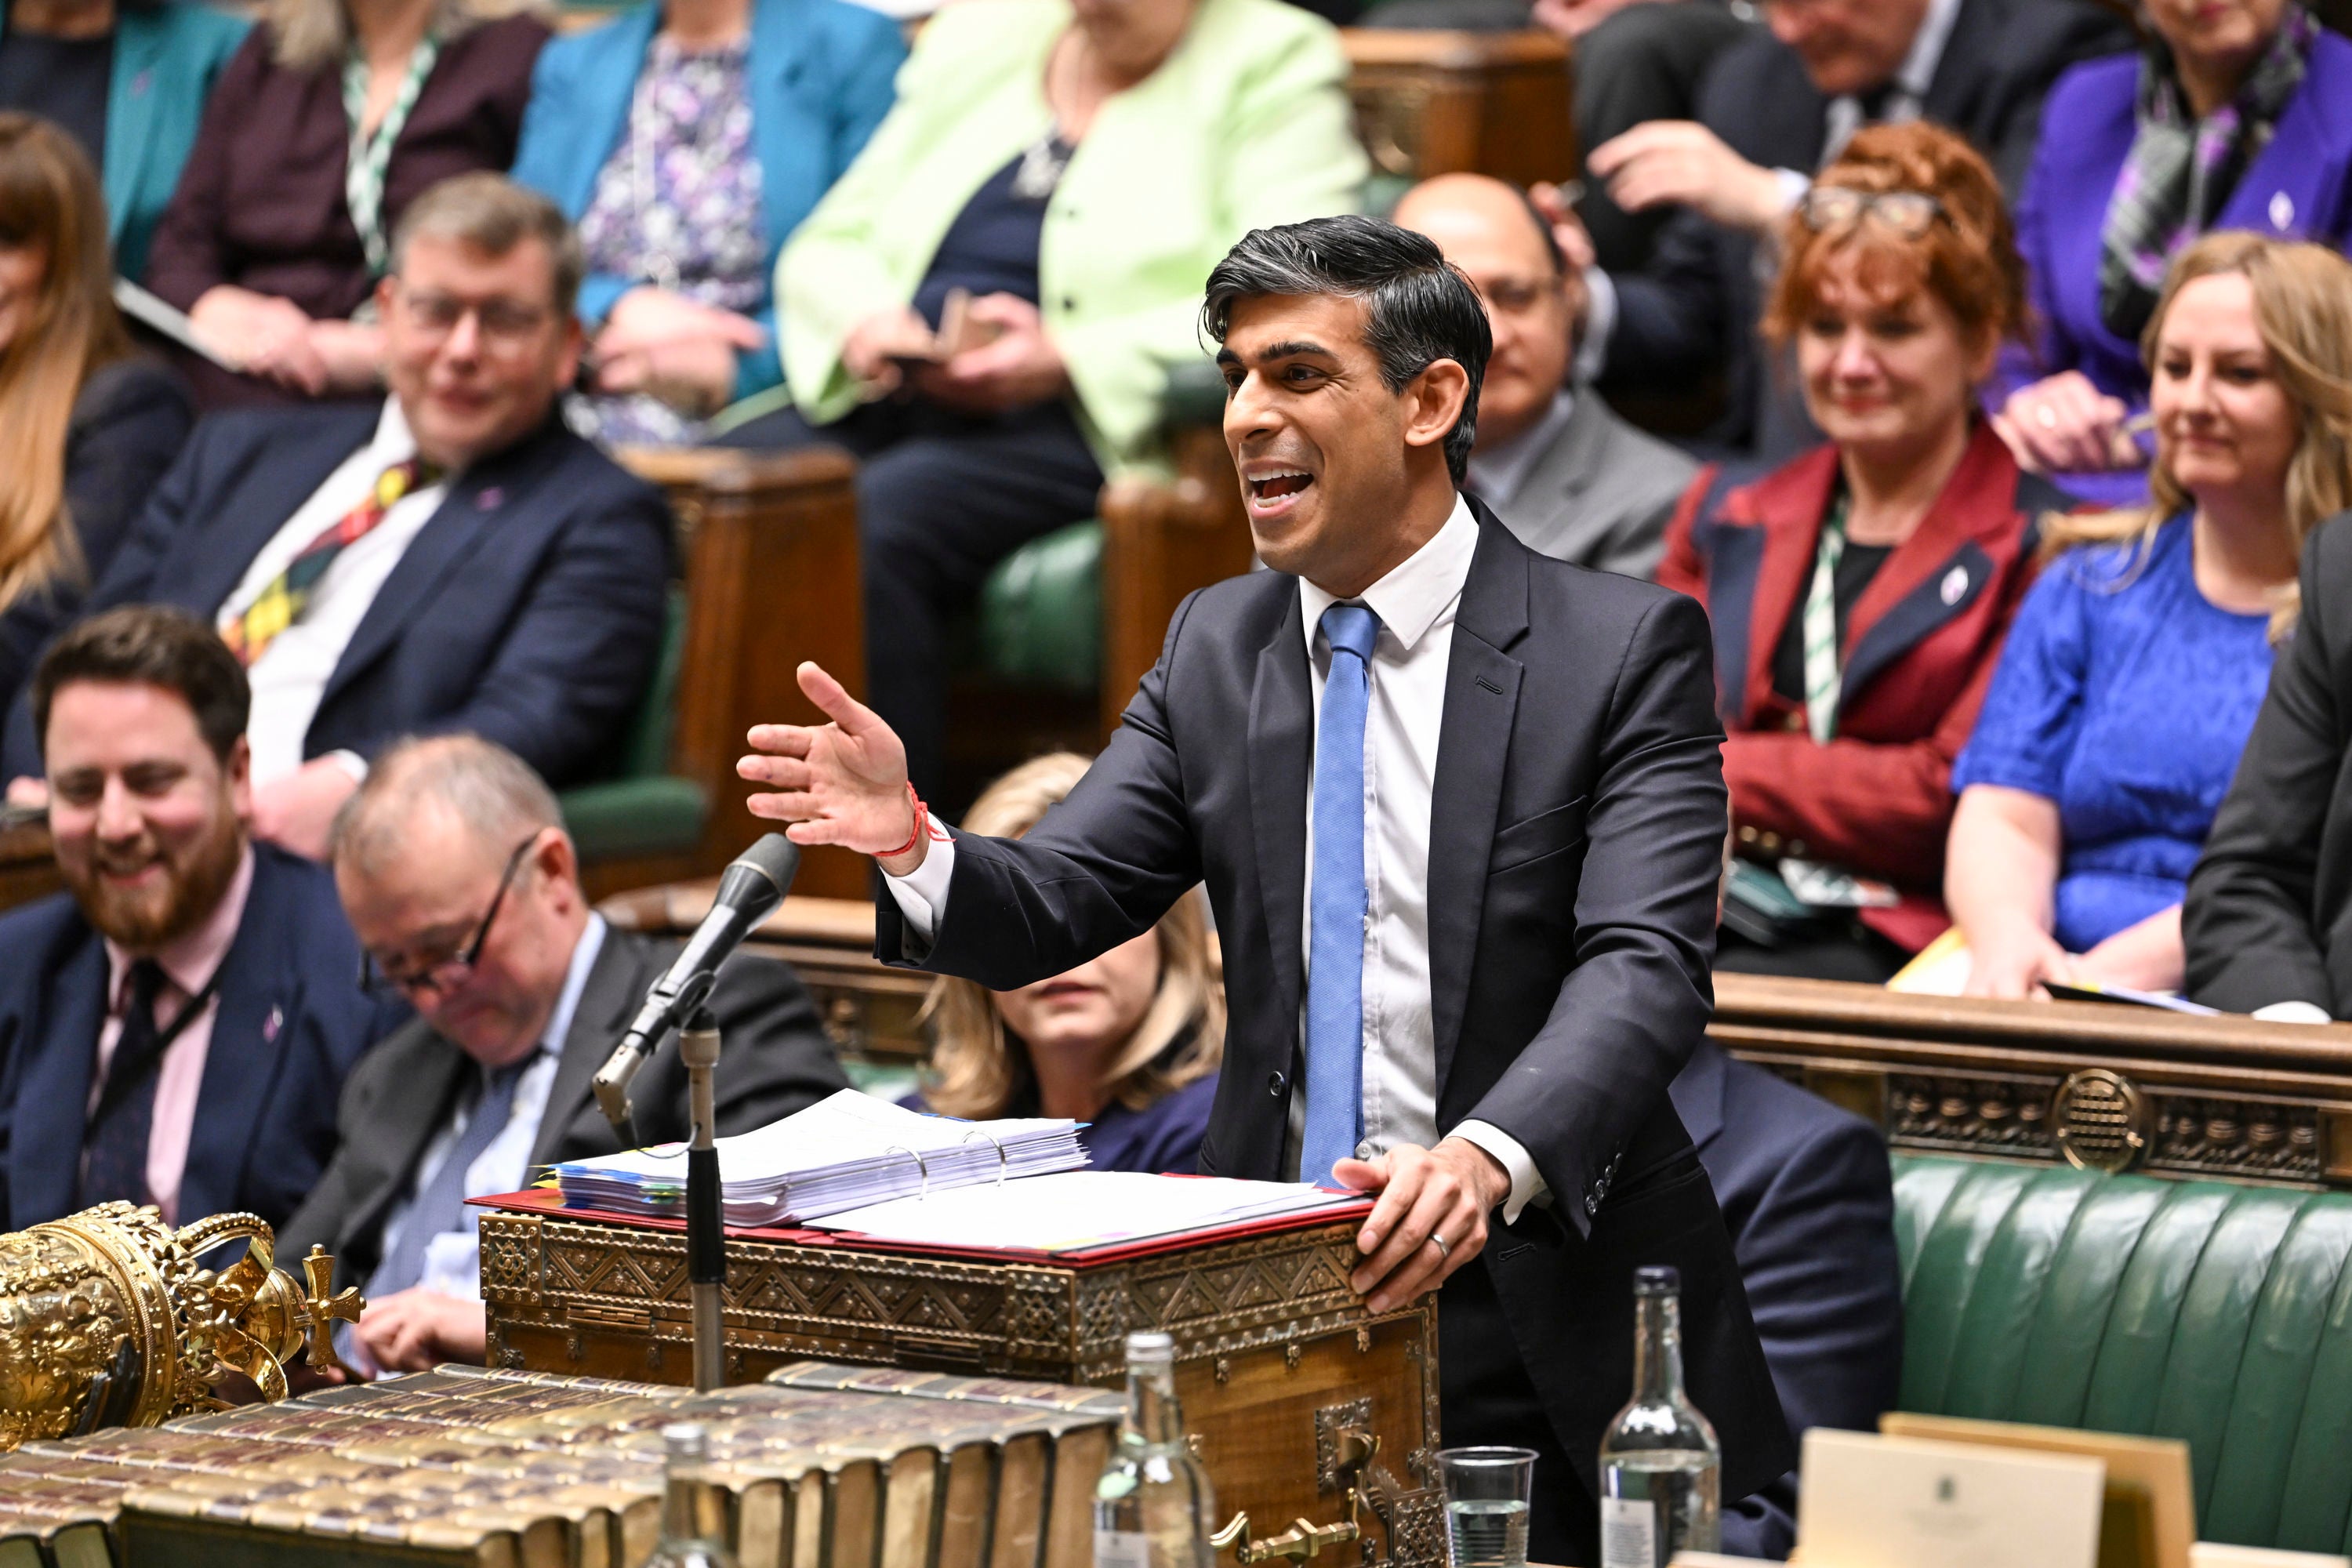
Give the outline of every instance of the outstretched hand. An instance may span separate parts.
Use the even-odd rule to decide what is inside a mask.
[[[817,727],[776,724],[754,726],[747,736],[756,753],[740,759],[737,771],[747,781],[770,786],[772,792],[751,795],[748,804],[753,815],[786,823],[786,836],[800,846],[839,845],[879,858],[912,837],[915,822],[903,742],[886,723],[814,662],[803,662],[795,672],[802,690],[832,721]],[[886,871],[903,877],[921,863],[927,846],[919,837],[908,852],[881,859]]]

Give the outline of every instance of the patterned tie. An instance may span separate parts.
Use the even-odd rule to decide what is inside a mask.
[[[465,1205],[467,1170],[510,1121],[517,1082],[539,1054],[535,1052],[514,1063],[489,1071],[473,1112],[439,1166],[392,1223],[384,1258],[368,1282],[364,1294],[373,1301],[421,1283],[429,1245],[437,1235],[477,1228],[478,1212]]]
[[[440,470],[417,457],[388,468],[360,503],[306,545],[243,612],[228,619],[220,628],[223,639],[243,665],[252,667],[275,637],[300,619],[320,580],[341,551],[376,528],[402,498],[440,481]]]
[[[1328,1184],[1336,1161],[1355,1156],[1361,1129],[1362,973],[1367,899],[1364,860],[1364,740],[1370,687],[1370,658],[1380,626],[1376,614],[1361,605],[1333,604],[1320,620],[1331,655],[1316,747],[1313,822],[1314,861],[1307,987],[1306,1112],[1300,1179]]]
[[[140,1205],[152,1201],[146,1179],[147,1158],[161,1056],[178,1029],[166,1033],[156,1026],[154,1007],[166,978],[154,959],[139,959],[128,970],[128,999],[99,1106],[85,1132],[83,1169],[78,1207],[118,1199]]]
[[[1842,493],[1833,502],[1822,526],[1811,581],[1802,611],[1801,626],[1805,699],[1809,731],[1816,744],[1826,744],[1834,737],[1842,687],[1842,666],[1836,601],[1836,574],[1845,542],[1846,499]]]

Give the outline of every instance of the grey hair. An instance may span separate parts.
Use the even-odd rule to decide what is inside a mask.
[[[272,36],[274,62],[289,70],[304,70],[340,63],[352,47],[354,34],[344,0],[264,0],[259,12]],[[435,0],[426,30],[446,44],[481,24],[520,14],[546,15],[551,8],[541,0]]]
[[[422,235],[459,240],[494,258],[502,258],[529,239],[539,239],[548,249],[552,268],[552,303],[560,317],[572,315],[585,271],[584,252],[574,227],[551,199],[499,174],[478,170],[441,180],[414,200],[403,213],[392,237],[389,271],[396,277],[402,273],[407,247]]]
[[[506,748],[473,734],[458,734],[397,740],[376,758],[361,787],[339,810],[330,837],[331,860],[370,875],[400,854],[416,813],[429,802],[449,810],[495,853],[503,855],[533,834],[562,824],[555,795],[530,765]]]

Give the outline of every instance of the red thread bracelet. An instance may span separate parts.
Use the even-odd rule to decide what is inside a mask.
[[[928,825],[928,809],[909,780],[907,788],[914,813],[913,831],[906,843],[891,850],[879,853],[876,858],[892,858],[910,852],[925,837]]]

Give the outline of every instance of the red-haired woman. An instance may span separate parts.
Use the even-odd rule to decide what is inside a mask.
[[[2024,275],[1996,176],[1956,135],[1915,122],[1860,132],[1785,222],[1782,267],[1762,323],[1768,338],[1793,346],[1805,405],[1830,441],[1759,479],[1708,468],[1694,480],[1671,527],[1659,580],[1706,603],[1714,626],[1725,766],[1738,849],[1752,868],[1735,877],[1717,959],[1721,968],[1881,981],[1948,924],[1938,897],[1954,759],[1969,733],[2010,619],[2031,575],[2035,519],[2069,502],[2047,483],[2024,473],[1978,413],[1978,391],[2024,321]],[[1864,883],[1891,884],[1897,902],[1862,908],[1877,892]]]
[[[152,488],[178,451],[194,421],[186,394],[171,372],[134,353],[112,302],[107,211],[96,171],[75,140],[47,120],[0,110],[0,708],[11,701],[42,646],[71,616],[89,583],[105,568]]]

